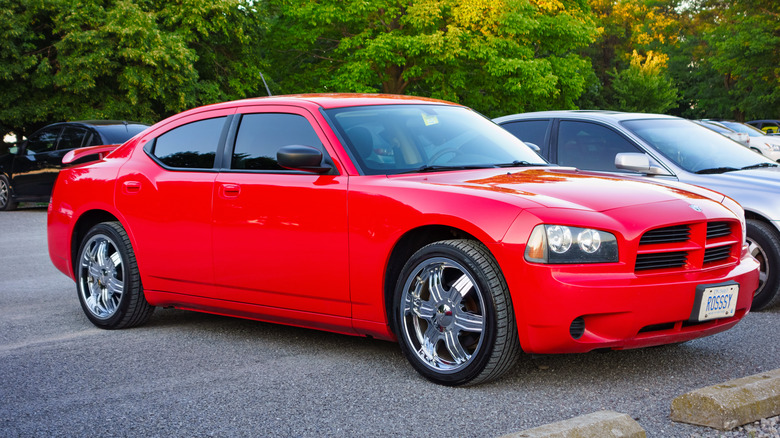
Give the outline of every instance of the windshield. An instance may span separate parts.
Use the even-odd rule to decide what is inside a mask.
[[[720,122],[736,132],[745,133],[752,137],[765,136],[764,132],[760,130],[749,125],[744,124],[737,122]]]
[[[545,161],[521,141],[489,120],[467,108],[442,105],[384,105],[333,109],[325,111],[345,142],[351,156],[363,173],[370,175],[439,170],[537,165],[548,165]]]
[[[778,164],[715,132],[684,119],[648,119],[621,122],[625,127],[641,138],[648,144],[680,167],[690,172],[699,173],[717,173],[754,167],[771,166]]]

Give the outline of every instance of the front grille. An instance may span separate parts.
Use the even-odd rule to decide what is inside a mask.
[[[724,221],[720,221],[688,223],[653,229],[644,233],[640,239],[636,257],[635,272],[644,274],[659,271],[664,272],[699,269],[707,267],[708,269],[736,261],[741,243],[741,230],[736,221]]]
[[[690,235],[690,226],[686,225],[679,225],[651,230],[645,233],[641,238],[640,245],[650,244],[671,243],[683,242],[688,240]]]
[[[704,263],[706,264],[728,259],[731,253],[732,246],[730,245],[728,246],[724,246],[706,249],[704,256]]]
[[[707,224],[707,239],[712,239],[727,236],[731,234],[731,225],[727,222],[711,222]]]
[[[638,254],[635,267],[635,271],[641,271],[655,269],[663,269],[684,267],[687,261],[688,252],[684,251],[675,251],[677,252],[641,254]]]

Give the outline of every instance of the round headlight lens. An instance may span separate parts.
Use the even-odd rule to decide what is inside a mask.
[[[591,229],[585,229],[578,234],[578,240],[579,248],[584,252],[588,254],[592,254],[599,250],[601,243],[601,237],[599,232],[595,230]]]
[[[547,231],[548,243],[551,250],[556,253],[561,254],[565,253],[571,248],[572,242],[572,234],[568,227],[555,225],[547,227]]]

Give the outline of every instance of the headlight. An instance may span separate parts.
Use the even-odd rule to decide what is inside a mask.
[[[558,225],[537,225],[532,232],[526,248],[525,259],[531,262],[557,264],[602,263],[618,262],[618,251],[616,238],[613,234],[599,230]]]

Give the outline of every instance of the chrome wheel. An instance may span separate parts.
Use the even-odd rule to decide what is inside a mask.
[[[437,372],[456,372],[468,366],[481,347],[485,328],[485,303],[475,281],[464,267],[452,260],[440,257],[426,260],[415,268],[414,273],[407,279],[404,289],[403,303],[401,307],[403,334],[422,362]]]
[[[755,292],[754,296],[758,297],[762,293],[767,280],[770,274],[771,268],[767,261],[768,258],[766,253],[763,248],[754,241],[747,239],[747,242],[749,246],[749,253],[760,263],[759,274],[759,284],[758,288]]]
[[[747,219],[747,241],[749,253],[759,262],[759,280],[757,289],[754,293],[751,310],[756,311],[772,307],[780,303],[780,273],[777,268],[780,261],[780,235],[773,225],[754,219]]]
[[[4,207],[7,203],[10,195],[8,186],[4,178],[0,178],[0,208]]]
[[[488,249],[478,241],[466,239],[436,241],[421,248],[408,259],[400,273],[394,292],[392,323],[402,351],[413,367],[422,375],[433,382],[452,386],[482,383],[498,378],[513,366],[519,356],[520,348],[510,293],[499,266]]]
[[[0,210],[13,210],[16,206],[16,202],[12,199],[10,186],[9,181],[5,175],[0,175]]]
[[[109,236],[98,234],[90,238],[84,246],[80,257],[79,274],[79,290],[86,307],[93,316],[100,319],[108,319],[116,313],[124,293],[124,262],[115,242]]]

